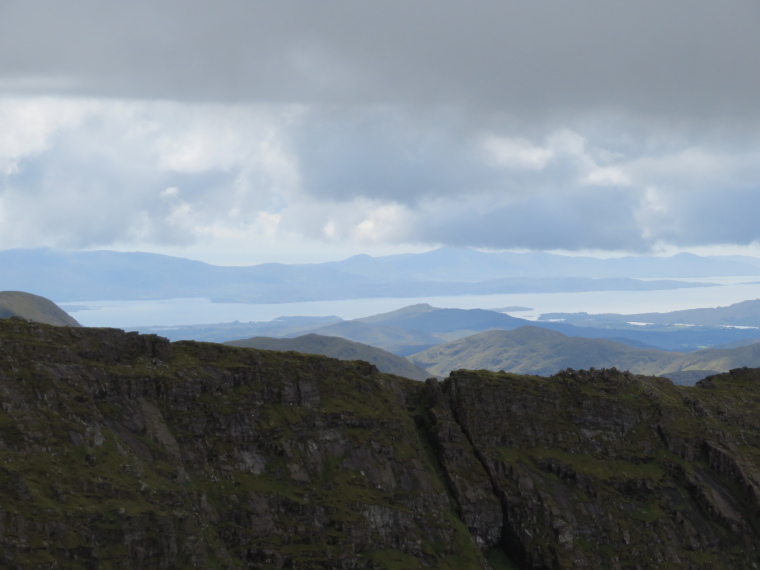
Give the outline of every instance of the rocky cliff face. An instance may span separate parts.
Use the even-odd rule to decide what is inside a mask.
[[[457,372],[444,382],[419,383],[380,373],[366,363],[187,342],[170,344],[162,338],[108,329],[57,328],[10,318],[0,325],[0,565],[13,568],[756,568],[760,540],[760,372],[743,370],[711,379],[694,388],[675,387],[667,381],[612,371],[565,372],[549,379],[484,372]]]
[[[566,371],[551,378],[457,371],[441,386],[431,382],[426,387],[430,408],[428,422],[465,521],[479,543],[503,545],[522,568],[757,568],[760,497],[758,462],[760,447],[760,372],[743,369],[705,381],[695,388],[676,387],[663,379],[638,377],[613,370],[580,372]],[[491,503],[483,501],[490,491]]]

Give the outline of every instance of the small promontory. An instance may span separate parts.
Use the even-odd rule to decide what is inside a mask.
[[[69,326],[77,327],[81,325],[52,301],[44,297],[20,291],[0,291],[0,318],[20,317],[32,321],[58,326]]]

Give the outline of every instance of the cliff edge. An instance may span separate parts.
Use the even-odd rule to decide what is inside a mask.
[[[19,320],[3,320],[0,329],[0,564],[12,568],[619,568],[754,568],[760,542],[760,371],[746,369],[710,378],[691,388],[613,370],[567,371],[550,378],[457,370],[445,381],[421,383],[381,373],[368,363],[192,342],[171,343],[159,337],[116,330],[56,327]]]

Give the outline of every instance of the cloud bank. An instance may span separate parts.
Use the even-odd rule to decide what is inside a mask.
[[[107,3],[78,0],[65,3],[9,0],[0,7],[0,248],[46,245],[77,248],[123,246],[259,250],[308,247],[361,249],[447,245],[499,248],[630,251],[754,244],[760,237],[751,215],[760,207],[760,74],[760,4],[738,0],[611,3],[600,0],[468,3],[425,0],[368,3],[330,0],[324,2],[200,1]]]

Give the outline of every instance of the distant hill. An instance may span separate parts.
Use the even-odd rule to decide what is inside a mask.
[[[125,330],[138,331],[144,334],[155,334],[165,337],[171,341],[190,340],[209,342],[224,342],[257,336],[280,337],[300,335],[312,331],[313,329],[342,321],[339,317],[331,316],[320,317],[302,316],[283,316],[270,321],[258,322],[239,322],[208,324],[157,326],[146,326],[129,328]]]
[[[267,322],[242,322],[191,325],[149,326],[137,327],[132,330],[164,336],[172,340],[192,340],[220,342],[257,336],[276,337],[294,337],[310,333],[338,337],[373,346],[405,357],[439,345],[490,330],[512,330],[525,326],[535,326],[556,331],[571,337],[595,338],[606,339],[641,349],[656,349],[681,352],[690,352],[708,347],[729,348],[748,345],[758,341],[760,330],[728,327],[672,326],[658,326],[644,327],[621,324],[593,326],[578,326],[565,322],[532,321],[511,316],[494,310],[437,308],[427,304],[416,304],[390,312],[344,321],[337,317],[283,317]]]
[[[615,326],[631,322],[646,323],[657,325],[669,325],[682,324],[704,326],[748,327],[760,327],[760,298],[737,303],[724,307],[691,309],[660,313],[618,314],[611,313],[603,314],[571,313],[550,313],[541,315],[539,321],[547,321],[561,319],[567,323],[582,326]]]
[[[336,337],[309,334],[294,338],[255,337],[241,340],[230,341],[223,343],[232,346],[283,351],[295,351],[300,353],[324,355],[342,360],[363,360],[375,365],[379,371],[393,374],[416,380],[423,381],[434,375],[404,358],[375,347]]]
[[[721,345],[757,337],[757,331],[732,328],[702,327],[681,327],[675,330],[651,330],[646,327],[602,327],[580,326],[562,322],[535,322],[484,309],[462,309],[438,308],[425,304],[418,304],[390,312],[343,322],[309,331],[314,333],[338,336],[380,347],[400,355],[407,356],[436,345],[470,336],[474,333],[497,329],[504,330],[513,330],[523,326],[535,326],[559,332],[567,336],[606,339],[638,348],[656,348],[662,350],[685,352],[716,345]]]
[[[18,291],[2,291],[0,295],[0,318],[6,318],[17,316],[33,321],[58,326],[71,326],[78,327],[80,324],[50,300],[40,296]]]
[[[366,323],[374,325],[380,323],[386,324],[395,322],[412,317],[415,317],[439,310],[438,308],[426,303],[420,303],[413,305],[407,306],[393,311],[355,319],[354,322]]]
[[[749,276],[760,275],[760,260],[754,257],[742,256],[702,256],[686,253],[682,253],[669,257],[645,256],[630,256],[604,259],[578,256],[568,256],[539,252],[516,253],[512,252],[484,252],[475,250],[444,247],[436,250],[417,254],[403,254],[380,257],[358,255],[342,261],[325,263],[325,267],[374,279],[403,278],[407,280],[427,280],[446,281],[459,280],[466,276],[472,280],[487,280],[514,277],[583,277],[604,278],[627,277],[652,278],[671,278],[745,275]]]
[[[419,351],[448,341],[430,333],[390,326],[383,326],[382,324],[372,325],[356,321],[344,321],[315,329],[309,332],[321,335],[339,337],[381,348],[395,354],[404,356],[410,353]]]
[[[522,326],[528,321],[497,312],[481,309],[465,309],[435,308],[425,303],[404,308],[393,312],[362,319],[358,319],[354,321],[377,325],[389,326],[431,333],[443,333],[464,330],[478,331],[495,328],[510,329]]]
[[[760,342],[751,345],[742,347],[717,349],[711,348],[698,351],[684,355],[676,361],[674,370],[680,371],[699,370],[705,370],[723,372],[736,368],[745,367],[760,367]],[[671,370],[664,370],[664,374]]]
[[[436,374],[444,376],[454,369],[483,369],[495,371],[501,370],[524,374],[550,375],[566,368],[576,369],[613,367],[638,373],[656,375],[668,364],[678,358],[680,354],[657,350],[637,349],[611,340],[570,337],[558,332],[531,326],[527,326],[511,331],[496,330],[485,332],[438,346],[410,356],[410,360]]]
[[[731,349],[705,349],[686,354],[652,349],[640,349],[606,339],[572,337],[537,327],[527,326],[511,331],[489,331],[447,343],[409,356],[412,362],[438,375],[444,376],[454,369],[481,369],[528,374],[550,375],[564,369],[605,368],[613,367],[639,374],[666,376],[673,375],[674,381],[686,381],[690,383],[708,375],[746,366],[753,367],[760,366],[760,343]]]

